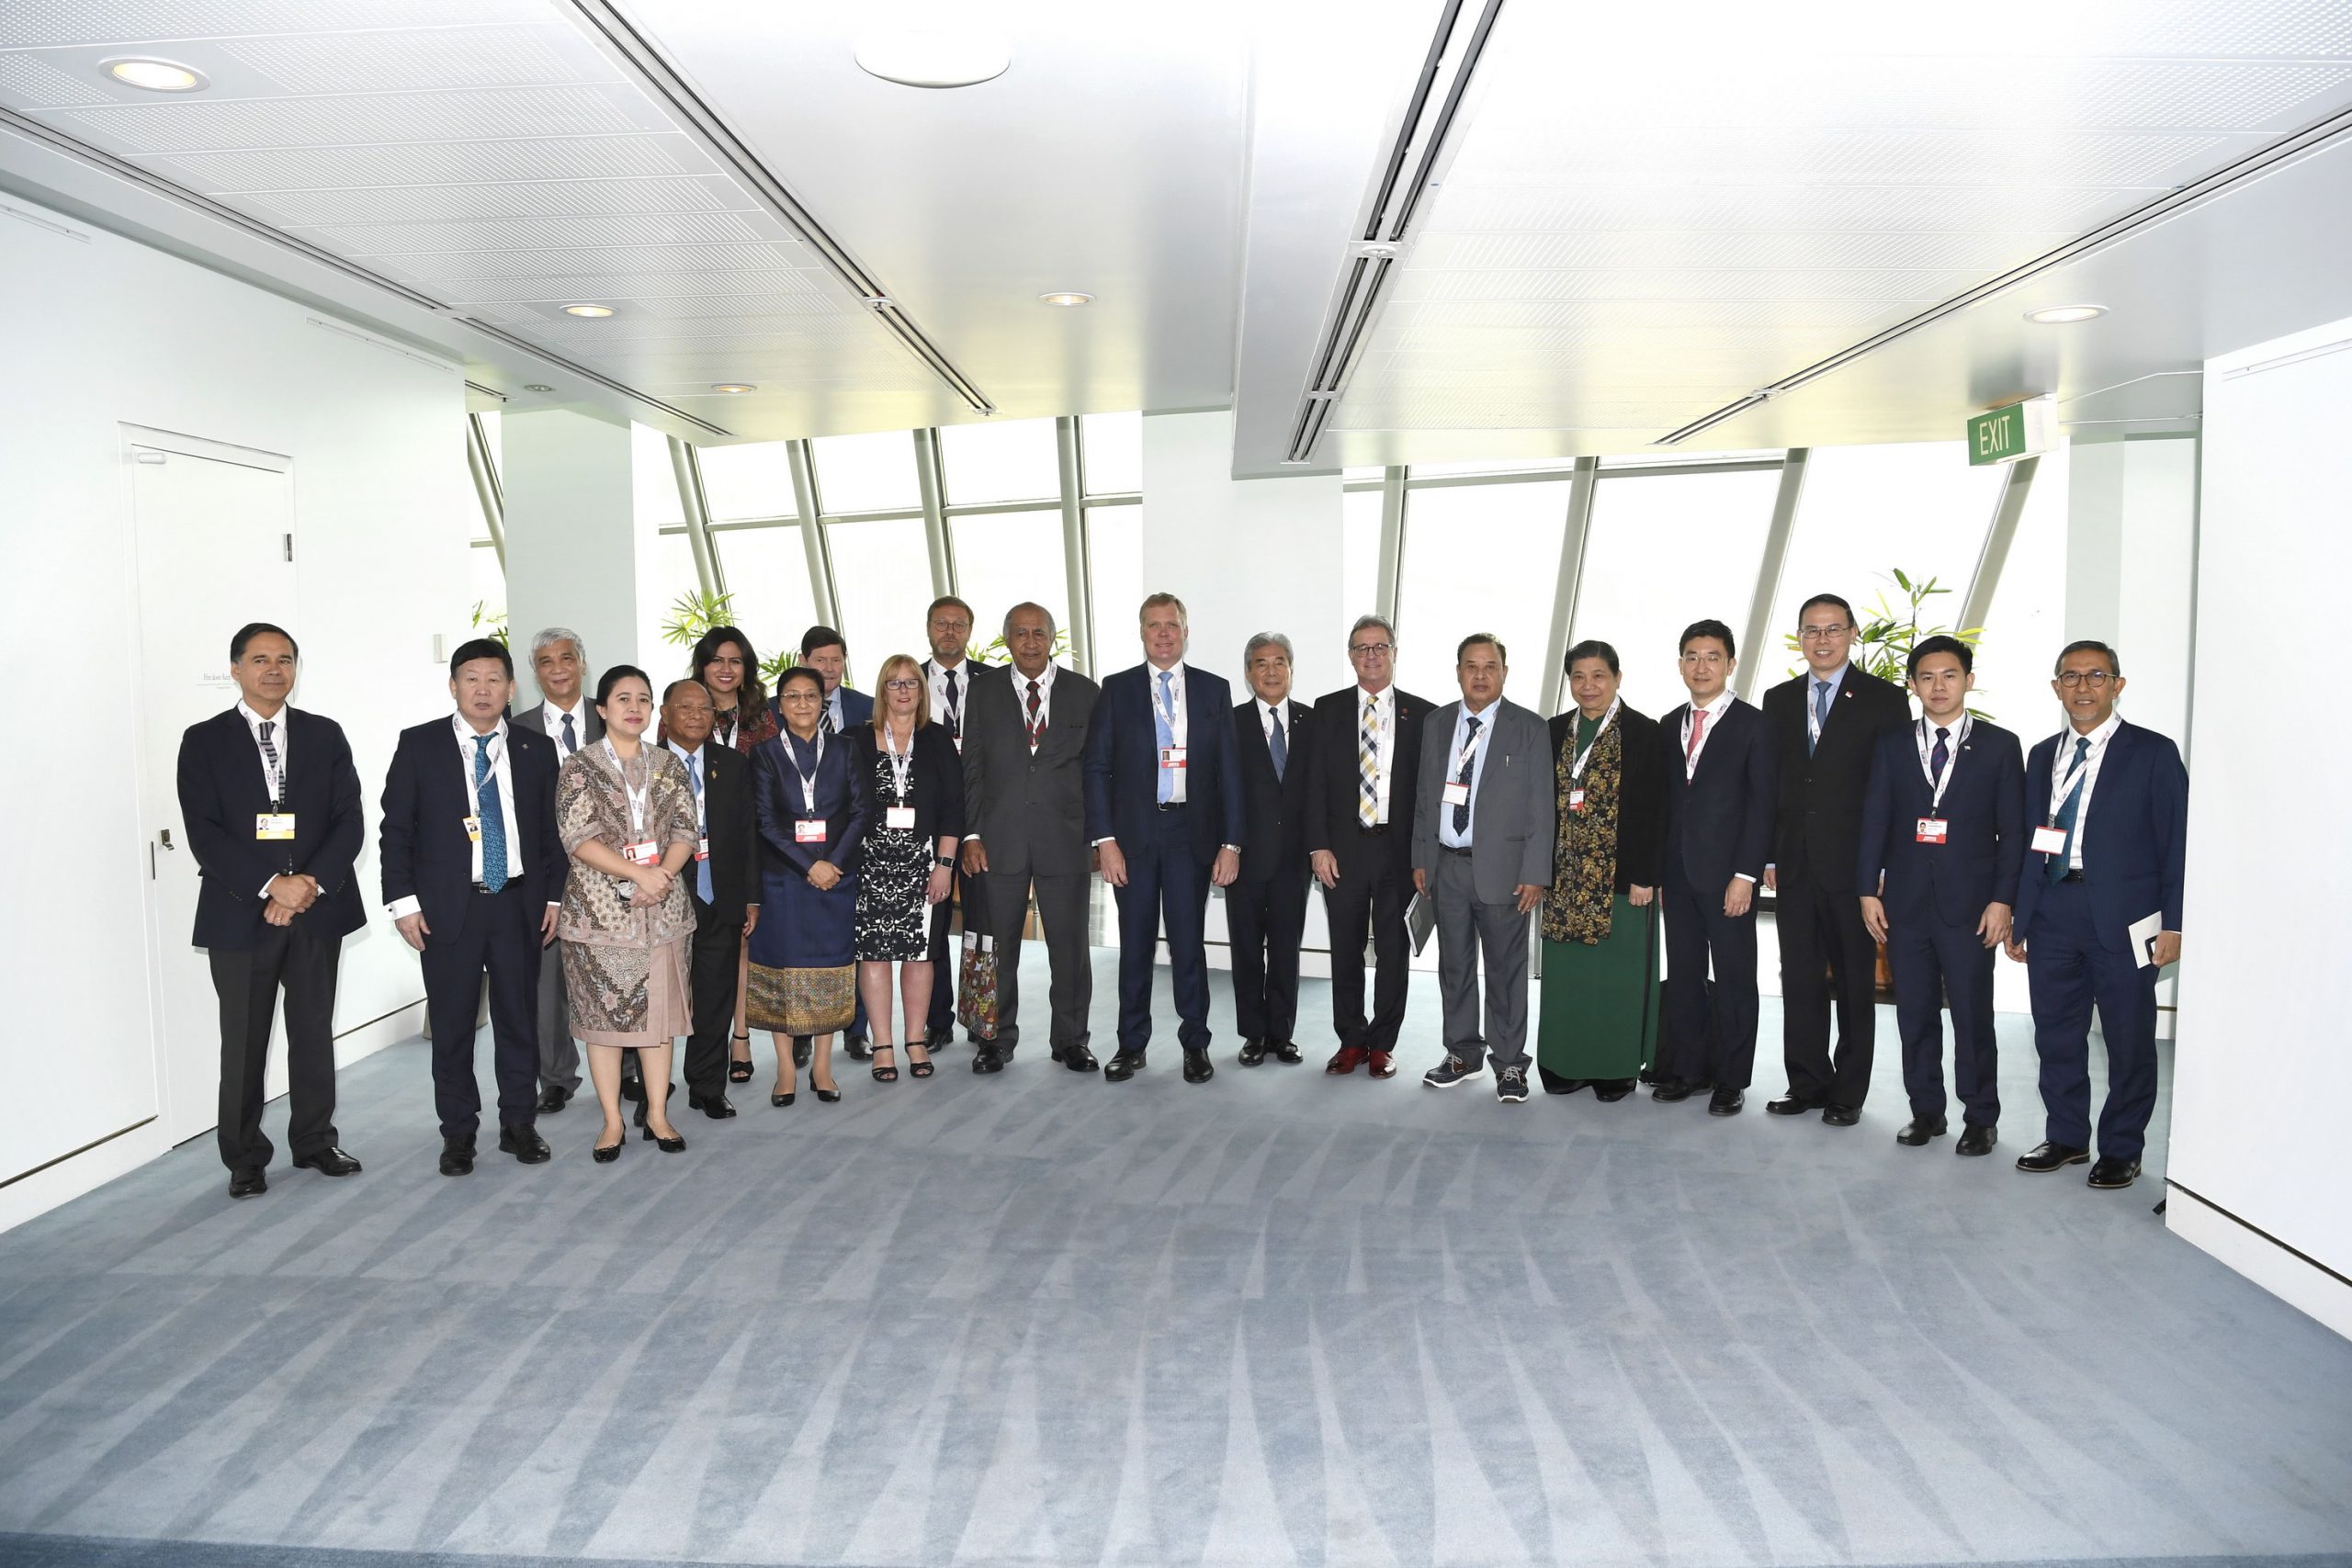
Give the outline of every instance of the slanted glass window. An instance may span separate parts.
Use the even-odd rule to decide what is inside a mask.
[[[2049,684],[2059,652],[2070,639],[2065,620],[2069,453],[2062,447],[2039,457],[2038,468],[1986,616],[1974,660],[1975,687],[1969,705],[2018,735],[2026,749],[2061,727],[2061,710]]]
[[[733,607],[734,622],[752,642],[763,662],[785,648],[797,648],[802,633],[818,620],[800,534],[797,525],[715,530],[711,538],[719,554]],[[678,649],[678,662],[683,668],[687,649]]]
[[[1474,632],[1492,633],[1503,640],[1510,671],[1506,694],[1531,707],[1540,701],[1554,592],[1571,486],[1566,479],[1443,488],[1412,491],[1407,508],[1404,558],[1397,594],[1398,683],[1434,704],[1459,697],[1455,651],[1460,638]]]
[[[1080,423],[1086,488],[1089,494],[1141,491],[1141,412],[1085,415]]]
[[[887,656],[903,652],[919,659],[926,656],[925,613],[933,596],[923,526],[920,518],[827,525],[827,537],[843,623],[839,628],[846,639],[850,683],[870,694],[875,674]]]
[[[786,444],[781,441],[701,448],[699,454],[707,502],[712,520],[791,516],[797,513]]]
[[[810,446],[820,503],[827,514],[867,511],[917,509],[920,505],[920,487],[915,466],[912,435],[907,431],[815,438]],[[786,511],[793,505],[787,488]]]
[[[947,504],[958,504],[1057,499],[1060,491],[1055,423],[1051,418],[944,427],[939,432]]]
[[[1136,617],[1143,596],[1142,542],[1146,505],[1140,504],[1088,508],[1094,669],[1098,674],[1133,663],[1140,657]]]
[[[1377,491],[1345,492],[1342,500],[1342,619],[1332,630],[1331,647],[1344,649],[1348,630],[1360,615],[1377,612],[1378,562],[1383,495]]]
[[[983,649],[1001,635],[1004,615],[1015,604],[1030,600],[1046,607],[1058,628],[1069,626],[1068,584],[1059,510],[958,516],[950,519],[959,593],[974,609],[974,646]],[[990,662],[1002,662],[1003,654],[989,655]],[[1131,508],[1103,508],[1105,513]]]

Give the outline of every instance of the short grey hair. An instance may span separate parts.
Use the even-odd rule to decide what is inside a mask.
[[[1393,626],[1387,618],[1376,614],[1367,614],[1358,617],[1351,627],[1348,637],[1348,643],[1352,647],[1354,636],[1366,628],[1377,626],[1382,631],[1393,646],[1397,638]]]
[[[588,662],[584,640],[576,631],[565,626],[556,626],[547,627],[536,633],[531,641],[530,652],[534,661],[539,652],[558,642],[570,640],[578,651],[583,669]]]
[[[1291,639],[1284,634],[1273,631],[1257,633],[1248,639],[1244,656],[1244,671],[1245,678],[1257,652],[1261,649],[1272,646],[1281,648],[1286,662],[1295,669],[1296,661],[1295,650]]]
[[[1001,632],[1009,645],[1012,621],[1013,615],[1024,610],[1034,610],[1045,617],[1046,628],[1049,642],[1058,636],[1058,628],[1050,610],[1042,604],[1033,602],[1023,602],[1009,608],[1005,615]]]

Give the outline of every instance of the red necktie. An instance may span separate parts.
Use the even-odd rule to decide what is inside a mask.
[[[1693,707],[1690,737],[1686,746],[1686,767],[1694,766],[1697,753],[1700,749],[1707,714],[1705,709]]]

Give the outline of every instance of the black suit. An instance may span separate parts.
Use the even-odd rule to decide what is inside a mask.
[[[266,1055],[279,987],[284,988],[290,1089],[289,1142],[297,1157],[318,1154],[337,1143],[332,1022],[343,937],[365,923],[364,908],[354,881],[354,863],[365,841],[361,790],[345,738],[335,722],[287,705],[271,720],[273,741],[283,736],[281,800],[273,800],[254,731],[236,707],[192,727],[184,734],[177,762],[177,792],[186,839],[201,875],[192,941],[206,949],[220,1010],[221,1060],[217,1140],[223,1164],[232,1169],[268,1165],[275,1150],[260,1126]],[[300,874],[317,880],[319,897],[286,927],[266,922],[266,887],[277,875]],[[261,840],[257,816],[282,810],[296,818],[292,840]]]
[[[690,988],[694,1032],[688,1036],[683,1071],[691,1094],[708,1100],[726,1093],[729,1028],[733,1020],[747,906],[757,904],[759,844],[753,804],[751,761],[744,754],[707,740],[688,765],[690,778],[698,765],[703,771],[700,807],[708,858],[689,863],[684,872],[696,919],[690,947]],[[700,872],[707,867],[710,898],[702,897]]]
[[[1778,817],[1774,833],[1775,921],[1781,960],[1784,1055],[1790,1096],[1809,1101],[1860,1108],[1868,1094],[1874,1049],[1876,945],[1864,926],[1854,887],[1864,795],[1881,739],[1909,722],[1909,704],[1902,689],[1849,663],[1831,697],[1816,744],[1812,741],[1809,716],[1815,679],[1809,670],[1768,690],[1760,703],[1779,755]],[[1837,993],[1837,1049],[1833,1059],[1830,1044],[1832,976]]]
[[[1665,863],[1661,886],[1668,964],[1668,1000],[1659,1050],[1660,1075],[1696,1086],[1744,1090],[1752,1077],[1758,1015],[1756,908],[1734,918],[1724,913],[1724,897],[1735,875],[1760,881],[1770,844],[1777,768],[1770,726],[1755,706],[1734,700],[1711,722],[1702,740],[1694,774],[1686,769],[1684,726],[1692,714],[1688,702],[1668,713],[1660,723],[1661,762],[1665,775]],[[1712,998],[1707,986],[1711,961],[1713,979]]]
[[[957,952],[951,939],[955,908],[964,897],[978,897],[977,885],[969,891],[963,887],[960,866],[951,871],[951,896],[932,909],[929,953],[933,965],[933,987],[926,1023],[929,1035],[943,1040],[953,1034],[956,1020],[956,992],[958,977]],[[968,656],[953,671],[958,703],[951,715],[938,694],[933,700],[933,721],[945,728],[960,759],[962,733],[972,681],[991,668]],[[940,674],[935,658],[927,658],[919,666],[927,682]]]
[[[1342,1048],[1393,1053],[1405,1012],[1411,948],[1402,915],[1411,894],[1412,851],[1421,725],[1434,705],[1395,686],[1391,756],[1385,760],[1391,792],[1385,820],[1369,830],[1361,825],[1359,735],[1362,687],[1353,685],[1317,699],[1311,713],[1306,836],[1308,852],[1329,852],[1336,859],[1339,883],[1324,891],[1330,945],[1334,1026]],[[1362,954],[1368,934],[1376,953],[1372,1011],[1367,1021]]]
[[[469,773],[448,716],[403,730],[386,778],[379,851],[383,897],[388,905],[413,897],[428,927],[421,958],[427,997],[436,1105],[444,1137],[471,1140],[479,1128],[481,1106],[473,1053],[482,978],[488,975],[501,1125],[527,1128],[535,1121],[538,1059],[536,1005],[545,910],[560,901],[570,865],[555,825],[556,743],[511,722],[503,728],[513,797],[505,829],[510,844],[519,847],[524,875],[491,894],[473,881],[473,850],[463,823],[478,812]]]
[[[1238,1031],[1247,1040],[1290,1043],[1295,1034],[1300,961],[1309,880],[1306,833],[1313,727],[1311,710],[1293,701],[1282,705],[1286,762],[1278,777],[1259,702],[1253,699],[1234,707],[1234,731],[1242,780],[1245,833],[1238,879],[1225,892]]]

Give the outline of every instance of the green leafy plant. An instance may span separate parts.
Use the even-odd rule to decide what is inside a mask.
[[[494,612],[485,613],[488,601],[477,601],[471,609],[470,626],[476,632],[492,637],[503,647],[512,648],[507,623],[507,612],[503,608]]]
[[[1981,645],[1982,628],[1950,628],[1940,624],[1922,625],[1922,611],[1929,598],[1952,592],[1932,577],[1917,582],[1899,569],[1889,569],[1893,582],[1905,598],[1894,604],[1882,589],[1874,604],[1858,612],[1858,626],[1849,656],[1852,661],[1872,675],[1906,688],[1909,653],[1920,639],[1948,634],[1974,650]],[[1784,636],[1784,646],[1792,652],[1801,652],[1801,639],[1792,633]],[[1991,716],[1972,707],[1969,711],[1976,717],[1989,719]],[[1793,676],[1803,668],[1802,663],[1787,671]]]
[[[714,626],[733,625],[732,593],[706,593],[696,590],[681,594],[670,607],[661,629],[664,641],[675,646],[691,646]]]

